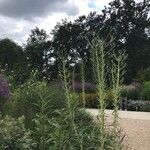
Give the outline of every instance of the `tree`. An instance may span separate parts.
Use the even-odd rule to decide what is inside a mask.
[[[93,35],[93,31],[92,30],[94,23],[88,24],[89,20],[92,19],[93,16],[96,16],[96,13],[90,13],[88,17],[84,16],[85,15],[81,16],[74,21],[72,22],[70,21],[69,23],[67,20],[63,20],[62,22],[57,24],[51,34],[53,38],[52,39],[52,48],[54,51],[55,56],[56,60],[55,63],[57,68],[59,61],[58,59],[57,61],[58,55],[62,54],[60,53],[65,53],[68,61],[68,64],[73,64],[73,62],[78,69],[79,69],[79,61],[80,59],[84,59],[84,62],[86,66],[86,68],[88,67],[88,71],[86,73],[89,78],[90,78],[91,71],[89,71],[90,68],[91,70],[91,67],[89,67],[91,65],[90,62],[89,42]]]
[[[48,40],[48,36],[44,30],[42,28],[40,31],[40,29],[36,27],[35,29],[31,30],[31,33],[27,41],[27,44],[25,48],[25,52],[27,60],[28,60],[28,64],[32,66],[31,67],[32,69],[36,69],[42,74],[44,74],[44,71],[47,75],[47,70],[49,69],[49,65],[50,59],[49,61],[51,51],[50,48],[50,42]]]
[[[102,12],[103,12],[103,16],[107,16],[104,21],[105,26],[103,27],[102,31],[102,35],[106,35],[106,34],[109,30],[115,38],[115,41],[116,49],[126,49],[128,54],[127,71],[127,75],[129,80],[131,80],[136,74],[138,70],[144,67],[148,67],[150,64],[150,38],[148,34],[148,32],[150,25],[150,19],[148,15],[150,8],[150,1],[148,0],[144,0],[143,2],[137,3],[133,0],[115,0],[110,3],[109,2],[109,7],[105,8]]]
[[[68,55],[68,62],[72,63],[72,61],[75,61],[81,58],[87,57],[87,63],[88,70],[90,67],[90,62],[88,58],[90,58],[89,43],[93,37],[93,32],[102,39],[109,41],[112,35],[115,39],[114,40],[115,49],[118,50],[126,49],[128,55],[127,66],[127,76],[126,81],[129,82],[133,78],[134,78],[138,70],[144,66],[146,67],[150,65],[150,35],[149,37],[150,21],[148,15],[150,7],[150,1],[148,0],[142,1],[144,2],[137,3],[133,0],[115,0],[108,4],[110,5],[104,9],[101,14],[94,13],[90,13],[87,17],[85,16],[81,16],[73,22],[67,22],[67,20],[62,21],[62,23],[58,23],[54,29],[52,33],[53,37],[52,41],[52,45],[53,49],[56,54],[62,50],[64,50]],[[111,51],[111,44],[110,46],[109,46]]]
[[[21,61],[23,56],[23,52],[22,48],[13,41],[7,38],[5,39],[0,40],[0,64],[2,68],[6,69],[11,70],[15,68],[15,64],[16,66]]]

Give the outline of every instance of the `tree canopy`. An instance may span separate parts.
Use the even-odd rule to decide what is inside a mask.
[[[146,0],[142,2],[137,3],[133,0],[115,0],[110,2],[108,7],[105,7],[100,15],[95,12],[91,13],[87,16],[81,16],[71,23],[63,19],[62,23],[58,23],[55,27],[52,33],[53,37],[52,44],[54,51],[57,52],[64,49],[71,58],[70,60],[75,60],[79,57],[82,58],[86,56],[88,58],[90,57],[89,48],[89,41],[91,41],[93,33],[95,33],[102,39],[109,41],[111,36],[115,37],[114,38],[114,44],[116,50],[121,50],[126,49],[128,56],[127,69],[127,73],[129,81],[135,76],[138,70],[144,67],[148,67],[150,64],[150,37],[149,33],[150,25],[150,19],[148,15],[150,8],[150,1]]]
[[[11,66],[19,61],[24,61],[21,58],[22,52],[25,58],[24,62],[30,64],[32,68],[37,69],[45,75],[49,75],[53,78],[57,77],[58,73],[59,55],[63,53],[65,54],[69,64],[74,63],[77,68],[79,64],[79,60],[83,59],[85,61],[86,77],[91,78],[92,74],[90,68],[91,68],[90,53],[90,43],[95,35],[109,43],[113,36],[113,45],[108,45],[108,51],[112,52],[111,51],[113,46],[117,51],[126,49],[128,56],[127,63],[127,67],[126,82],[130,82],[136,75],[139,70],[144,69],[150,66],[150,19],[149,15],[150,9],[150,0],[145,0],[141,2],[135,2],[135,0],[113,0],[108,6],[104,8],[100,14],[96,12],[92,12],[87,16],[84,15],[79,17],[73,21],[68,21],[65,19],[61,22],[56,24],[56,25],[50,34],[47,34],[45,30],[37,28],[33,29],[30,34],[23,52],[21,48],[21,47],[16,44],[12,41],[8,39],[4,39],[0,41],[0,61],[2,65],[7,64]]]
[[[15,65],[16,65],[22,60],[22,56],[23,52],[22,48],[13,41],[7,38],[3,39],[1,39],[0,42],[0,64],[2,68],[6,68],[6,66],[8,70],[10,70],[14,69]]]

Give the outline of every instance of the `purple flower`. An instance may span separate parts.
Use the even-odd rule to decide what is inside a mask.
[[[2,74],[0,74],[0,97],[5,99],[9,99],[10,97],[10,90],[8,82],[6,80]]]

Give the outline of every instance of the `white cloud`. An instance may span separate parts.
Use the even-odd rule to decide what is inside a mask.
[[[1,21],[0,26],[1,30],[0,34],[0,38],[5,38],[7,37],[12,39],[18,42],[19,43],[25,42],[27,40],[28,36],[30,33],[31,29],[34,29],[36,25],[37,26],[46,30],[48,34],[49,33],[50,33],[52,29],[53,29],[57,22],[61,22],[61,20],[66,18],[69,20],[73,20],[79,16],[82,15],[88,15],[90,11],[98,11],[100,14],[101,9],[103,9],[105,5],[109,5],[107,4],[112,0],[67,0],[69,1],[63,0],[66,3],[62,4],[63,3],[56,3],[59,4],[57,9],[59,8],[64,10],[60,10],[56,11],[56,9],[50,10],[49,9],[50,14],[42,17],[34,14],[32,20],[29,20],[25,18],[21,17],[19,19],[18,15],[15,19],[14,14],[13,16],[9,15],[9,17],[5,17],[7,16],[0,11],[0,19]],[[0,0],[0,4],[5,1],[7,2],[11,0],[1,0]],[[76,10],[75,12],[73,9],[74,9],[78,10],[78,14]],[[26,1],[24,0],[19,0],[21,4],[21,1]],[[22,13],[22,15],[26,16],[27,15]],[[61,4],[64,6],[62,8],[61,6]],[[90,5],[92,6],[93,4],[93,7],[89,7]],[[37,6],[35,7],[39,8],[39,6]],[[16,3],[18,0],[15,0]],[[48,0],[44,0],[45,2]],[[142,0],[138,0],[136,1],[140,1]],[[7,8],[8,9],[9,9],[8,5]],[[32,0],[33,3],[34,0]],[[65,6],[64,4],[65,4],[67,5]],[[33,6],[31,8],[35,6],[33,5]],[[41,1],[43,0],[39,0]],[[60,0],[56,0],[58,1]]]

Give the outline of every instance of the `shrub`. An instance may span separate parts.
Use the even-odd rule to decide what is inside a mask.
[[[89,108],[98,108],[98,94],[96,93],[85,93],[85,106]],[[83,95],[81,94],[79,94],[79,99],[78,97],[79,103],[82,107],[83,103]]]
[[[133,111],[141,111],[150,112],[150,102],[148,101],[139,100],[133,101],[135,100],[129,100],[128,103],[127,109]]]
[[[137,79],[138,79],[143,82],[148,81],[150,81],[150,66],[149,68],[141,70],[137,73]]]
[[[99,104],[98,99],[99,96],[98,93],[85,93],[85,103],[86,101],[85,105],[86,107],[91,108],[99,108]],[[113,94],[111,90],[109,90],[109,92],[108,90],[105,98],[106,104],[106,108],[108,109],[112,109],[113,107]],[[83,103],[83,98],[82,94],[79,94],[79,98],[78,101],[79,99],[79,103],[82,107]]]
[[[145,100],[150,100],[150,81],[146,82],[144,82],[143,87],[142,98]]]
[[[47,83],[43,81],[43,82],[36,81],[33,83],[29,83],[31,82],[22,85],[20,88],[15,89],[12,95],[12,100],[7,104],[5,114],[8,114],[14,116],[12,117],[16,117],[25,116],[25,123],[26,127],[31,127],[33,126],[33,122],[32,121],[36,114],[37,113],[39,112],[39,108],[35,105],[34,104],[40,101],[40,96],[48,97],[49,96],[51,100],[51,112],[57,108],[58,109],[64,107],[65,104],[64,99],[64,95],[61,89],[59,87],[58,89],[55,83],[55,85],[50,83],[47,86]],[[44,93],[43,91],[44,89]]]
[[[150,104],[148,105],[142,105],[141,107],[141,111],[148,112],[150,112]]]
[[[81,149],[97,150],[99,147],[100,141],[98,137],[99,137],[99,127],[93,121],[90,115],[83,110],[76,109],[74,113],[74,123],[73,127],[71,126],[69,117],[70,115],[67,109],[66,109],[58,111],[60,116],[54,118],[50,121],[52,126],[51,127],[52,130],[51,131],[50,138],[51,140],[49,144],[49,148],[57,150],[58,149],[72,149],[76,150]],[[104,143],[105,147],[107,150],[111,150],[111,146],[112,136],[111,134],[107,134],[105,138],[106,138],[106,142]]]
[[[121,96],[123,97],[127,97],[127,99],[132,99],[136,100],[140,98],[141,96],[141,89],[140,88],[133,85],[129,85],[127,86],[123,86],[121,92]]]
[[[0,118],[0,149],[3,150],[30,150],[28,149],[33,150],[36,145],[32,139],[31,136],[31,132],[26,129],[25,130],[24,123],[24,117],[21,117],[17,119],[12,118],[8,116],[7,116],[3,118]]]

